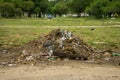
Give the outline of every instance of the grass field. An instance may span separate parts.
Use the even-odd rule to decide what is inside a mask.
[[[99,19],[85,18],[55,18],[51,19],[43,18],[27,18],[23,19],[0,19],[0,26],[9,26],[7,25],[12,26],[107,26],[120,25],[120,20],[119,18],[117,19],[118,18],[114,19]]]
[[[40,19],[30,18],[32,19],[26,18],[28,19],[0,19],[0,44],[1,48],[3,46],[7,47],[17,45],[21,45],[39,37],[39,35],[43,34],[47,34],[48,33],[52,30],[58,28],[60,28],[72,31],[74,35],[78,36],[84,40],[86,42],[94,47],[101,49],[103,48],[110,47],[120,47],[120,26],[119,28],[120,23],[120,19],[113,19],[107,20],[109,19],[102,20],[104,19],[99,20],[83,18],[55,18],[50,20],[48,19]],[[95,27],[95,30],[91,31],[91,27]],[[96,44],[96,42],[101,42],[105,44]],[[118,25],[117,26],[117,27],[114,26]]]

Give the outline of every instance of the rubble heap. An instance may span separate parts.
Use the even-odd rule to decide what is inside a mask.
[[[41,47],[42,54],[43,53],[47,53],[48,56],[53,57],[53,56],[63,58],[67,58],[65,57],[72,59],[81,59],[85,60],[89,59],[94,52],[94,49],[90,46],[88,46],[85,42],[84,44],[83,40],[77,37],[73,36],[72,32],[65,30],[58,29],[56,30],[51,31],[48,35],[46,35],[44,40],[42,44],[43,44]]]
[[[16,64],[19,63],[34,62],[47,60],[51,58],[55,59],[56,58],[61,58],[78,59],[85,60],[90,59],[91,56],[93,56],[94,50],[92,47],[87,45],[87,44],[83,42],[83,40],[79,38],[74,36],[72,32],[65,30],[58,29],[51,31],[48,35],[44,36],[41,36],[37,39],[29,42],[24,45],[10,49],[4,49],[0,50],[0,52],[1,56],[0,54],[1,61],[0,59],[0,64],[5,64],[5,65],[9,63],[9,64],[14,63]]]

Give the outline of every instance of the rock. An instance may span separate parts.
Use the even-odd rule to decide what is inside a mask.
[[[64,61],[69,61],[69,58],[65,58]]]
[[[34,66],[34,64],[31,64],[31,66]]]
[[[108,60],[106,61],[110,60],[111,56],[112,55],[108,52],[105,52],[103,56],[105,60]]]
[[[22,51],[24,57],[25,56],[31,55],[25,50]]]
[[[43,47],[47,47],[52,45],[54,43],[52,41],[48,40],[43,43]]]
[[[12,67],[17,65],[16,64],[8,64],[8,67]]]
[[[101,56],[101,54],[95,54],[95,58],[99,59],[103,58]]]
[[[9,63],[7,62],[1,62],[1,65],[7,65]]]
[[[108,44],[105,42],[92,42],[95,44]]]
[[[0,69],[2,67],[4,67],[4,65],[0,65]]]
[[[7,50],[2,50],[2,52],[3,54],[7,53]]]
[[[112,62],[116,65],[120,65],[120,56],[112,56],[111,59]]]
[[[53,54],[53,50],[50,50],[48,53],[48,54],[51,58]]]
[[[34,60],[33,56],[27,56],[26,59],[27,61],[31,61]]]
[[[95,29],[93,28],[89,29],[92,31]]]

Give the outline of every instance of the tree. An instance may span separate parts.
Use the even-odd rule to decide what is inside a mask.
[[[38,14],[40,11],[41,11],[39,7],[35,7],[34,10],[35,15],[36,13],[36,18]]]
[[[84,12],[85,8],[90,5],[90,3],[94,0],[71,0],[70,5],[72,13],[73,12],[79,15],[77,16],[80,17],[80,13],[83,12]]]
[[[22,15],[22,9],[20,8],[15,8],[15,17],[21,17]]]
[[[38,17],[41,17],[43,14],[44,16],[47,11],[49,7],[49,3],[48,0],[33,0],[35,4],[35,10],[36,8],[35,13],[35,14],[39,14]]]
[[[60,16],[67,13],[68,12],[68,8],[66,3],[63,1],[61,1],[57,3],[52,7],[52,10],[55,15],[59,15]]]
[[[103,18],[101,17],[107,13],[103,10],[109,5],[109,0],[96,0],[92,3],[91,4],[90,6],[86,8],[86,11],[91,15],[96,17],[97,18]]]
[[[61,16],[61,15],[69,13],[71,10],[71,14],[72,13],[78,14],[78,17],[80,17],[80,13],[86,12],[93,16],[97,17],[95,18],[100,18],[104,16],[108,16],[111,17],[111,14],[120,14],[120,0],[0,0],[0,15],[3,17],[20,17],[25,14],[26,12],[29,18],[30,16],[31,18],[32,14],[36,14],[36,17],[40,17],[43,16],[44,18],[45,14],[52,14]]]
[[[15,10],[14,4],[12,3],[4,2],[0,4],[0,12],[2,17],[6,17],[6,18],[15,16],[14,10]]]
[[[120,12],[120,2],[117,0],[112,1],[114,0],[110,1],[107,7],[105,7],[103,11],[105,12],[103,13],[106,13],[110,18],[111,16],[111,15],[116,13],[119,14]]]
[[[4,2],[4,0],[0,0],[0,3]]]
[[[112,8],[113,12],[114,13],[118,13],[120,16],[120,2],[118,1],[114,1],[116,2],[112,2],[114,3]]]
[[[24,2],[19,2],[18,7],[22,9],[22,10],[28,14],[28,17],[32,17],[31,16],[33,10],[32,9],[34,8],[34,4],[33,1],[22,1]]]

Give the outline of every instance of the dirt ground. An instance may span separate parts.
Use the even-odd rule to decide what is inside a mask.
[[[74,61],[70,60],[59,60],[61,61],[44,62],[42,62],[36,65],[30,65],[32,64],[26,65],[21,65],[13,67],[6,67],[0,68],[0,80],[120,80],[120,66],[116,66],[112,64],[106,63],[99,64],[98,62],[94,62],[94,63],[90,61],[81,61],[77,60],[79,61],[72,60]]]

